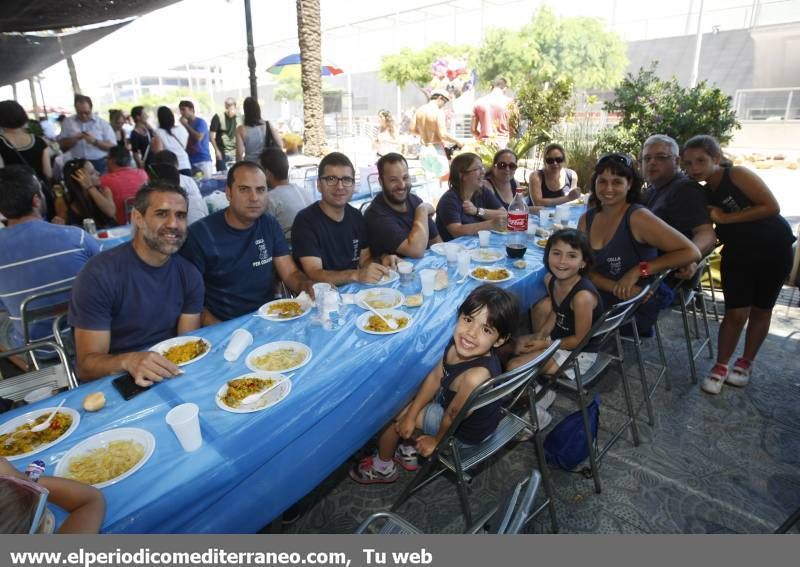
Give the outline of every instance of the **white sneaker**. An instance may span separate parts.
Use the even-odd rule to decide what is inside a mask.
[[[545,429],[552,421],[553,417],[547,410],[540,407],[537,402],[536,412],[537,410],[537,417],[539,424],[539,430],[541,431]]]
[[[549,389],[544,395],[537,403],[536,401],[536,406],[542,410],[547,410],[552,404],[556,398],[556,394],[555,390]]]
[[[749,383],[752,369],[752,362],[742,358],[738,358],[730,370],[725,381],[732,386],[743,387]]]

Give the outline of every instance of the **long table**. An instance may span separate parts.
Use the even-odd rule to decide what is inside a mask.
[[[254,533],[309,492],[373,436],[409,400],[430,368],[438,361],[453,330],[458,305],[479,282],[471,279],[456,285],[452,272],[450,286],[427,299],[421,307],[407,310],[414,319],[409,330],[386,336],[373,336],[357,330],[354,319],[363,311],[354,304],[343,309],[341,329],[328,331],[312,321],[312,314],[290,322],[274,322],[248,315],[191,333],[207,338],[213,346],[208,356],[183,368],[186,374],[162,383],[126,403],[111,385],[111,376],[1,416],[0,423],[32,409],[54,406],[63,398],[82,414],[80,425],[70,437],[32,458],[44,459],[51,475],[59,459],[73,446],[96,433],[120,427],[144,428],[156,437],[156,449],[147,463],[130,477],[103,489],[107,504],[104,533]],[[214,396],[224,382],[248,372],[244,362],[249,349],[235,362],[226,362],[222,355],[231,332],[242,326],[255,336],[252,348],[276,340],[296,340],[312,347],[312,361],[292,375],[292,393],[270,409],[248,414],[235,414],[218,409]],[[530,241],[524,270],[510,268],[515,278],[499,285],[516,293],[525,309],[544,296],[542,251]],[[199,405],[203,444],[198,451],[185,453],[164,420],[167,410],[186,401]],[[107,407],[93,414],[80,409],[83,397],[96,390],[106,394]],[[446,265],[445,259],[430,251],[415,263],[415,270]],[[464,237],[456,241],[471,249],[477,247],[477,237]],[[504,235],[492,234],[491,247],[504,247]],[[354,292],[365,286],[349,285],[341,291]],[[28,461],[16,461],[17,467],[24,468]],[[506,259],[497,263],[511,267]]]

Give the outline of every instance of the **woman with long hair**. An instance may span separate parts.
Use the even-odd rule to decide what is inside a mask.
[[[493,156],[493,164],[490,170],[486,173],[485,180],[492,190],[499,202],[507,209],[514,197],[518,186],[518,184],[514,178],[514,174],[517,169],[517,158],[515,153],[509,149],[501,149]],[[529,213],[538,213],[541,207],[531,206],[531,201],[529,196],[528,199]]]
[[[723,244],[720,269],[726,310],[719,332],[717,362],[703,381],[702,390],[712,394],[719,394],[724,383],[742,387],[748,384],[754,359],[769,331],[772,311],[784,282],[791,269],[793,257],[791,244],[795,239],[787,222],[780,214],[780,206],[771,191],[760,177],[746,167],[734,166],[724,158],[718,142],[712,136],[700,135],[692,138],[685,143],[682,154],[684,168],[695,181],[704,182],[709,205],[709,213],[718,237]],[[729,370],[728,363],[735,350],[746,323],[747,325],[743,355],[737,359]]]
[[[373,147],[379,157],[394,152],[399,152],[399,146],[397,128],[393,116],[389,110],[383,109],[378,112],[379,124],[376,136],[373,142]]]
[[[632,159],[625,154],[611,153],[601,157],[595,166],[591,180],[591,191],[596,200],[596,206],[582,215],[578,229],[587,234],[594,256],[594,266],[590,274],[592,282],[598,290],[606,307],[634,297],[647,285],[650,277],[668,268],[678,268],[699,260],[701,256],[696,246],[679,232],[665,223],[639,203],[642,181]],[[639,328],[645,334],[649,333],[648,325],[655,322],[658,310],[657,302],[651,301],[644,305],[639,319],[646,328]]]
[[[269,122],[262,119],[260,105],[254,97],[246,97],[243,102],[243,123],[236,128],[236,162],[244,160],[259,163],[259,157],[264,147],[272,147],[283,148],[283,141],[278,131]]]
[[[120,109],[111,109],[109,112],[109,122],[115,135],[117,145],[130,150],[130,147],[123,127],[126,121],[124,114]]]
[[[181,174],[191,177],[191,166],[188,154],[185,149],[188,141],[188,133],[182,124],[175,122],[175,116],[172,110],[165,106],[160,106],[157,111],[158,128],[156,129],[156,133],[164,149],[171,151],[178,157],[178,168]]]
[[[479,230],[505,228],[507,213],[500,202],[488,188],[482,186],[484,170],[481,160],[478,155],[471,153],[462,153],[455,157],[450,164],[449,189],[440,199],[437,205],[436,225],[440,235],[445,242],[461,236],[477,234]]]
[[[560,143],[549,143],[544,150],[544,165],[542,169],[532,172],[529,178],[530,195],[533,205],[543,207],[553,207],[576,199],[581,195],[577,185],[578,177],[576,172],[566,167],[567,159],[566,151]]]
[[[68,161],[64,166],[63,172],[64,178],[64,196],[67,206],[67,224],[81,226],[84,219],[92,218],[95,222],[97,228],[104,228],[116,225],[115,218],[116,208],[111,190],[107,187],[101,186],[99,176],[91,161],[79,158]]]

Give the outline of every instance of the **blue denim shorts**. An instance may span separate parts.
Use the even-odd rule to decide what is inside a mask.
[[[434,436],[438,433],[440,425],[444,415],[444,407],[435,399],[427,404],[423,409],[423,432],[427,435]]]

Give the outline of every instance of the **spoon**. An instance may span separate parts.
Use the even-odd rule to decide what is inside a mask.
[[[387,319],[379,312],[370,306],[368,303],[364,302],[367,307],[369,311],[376,315],[382,320],[383,320],[390,329],[395,330],[398,328],[398,323],[392,318]]]
[[[274,384],[263,390],[250,395],[246,397],[241,400],[240,405],[250,405],[256,403],[268,393],[277,387],[282,381],[277,379]]]
[[[56,414],[58,410],[63,406],[66,400],[63,398],[61,402],[45,421],[40,424],[34,426],[29,430],[32,432],[40,432],[45,430],[49,427],[51,422],[53,418]]]

